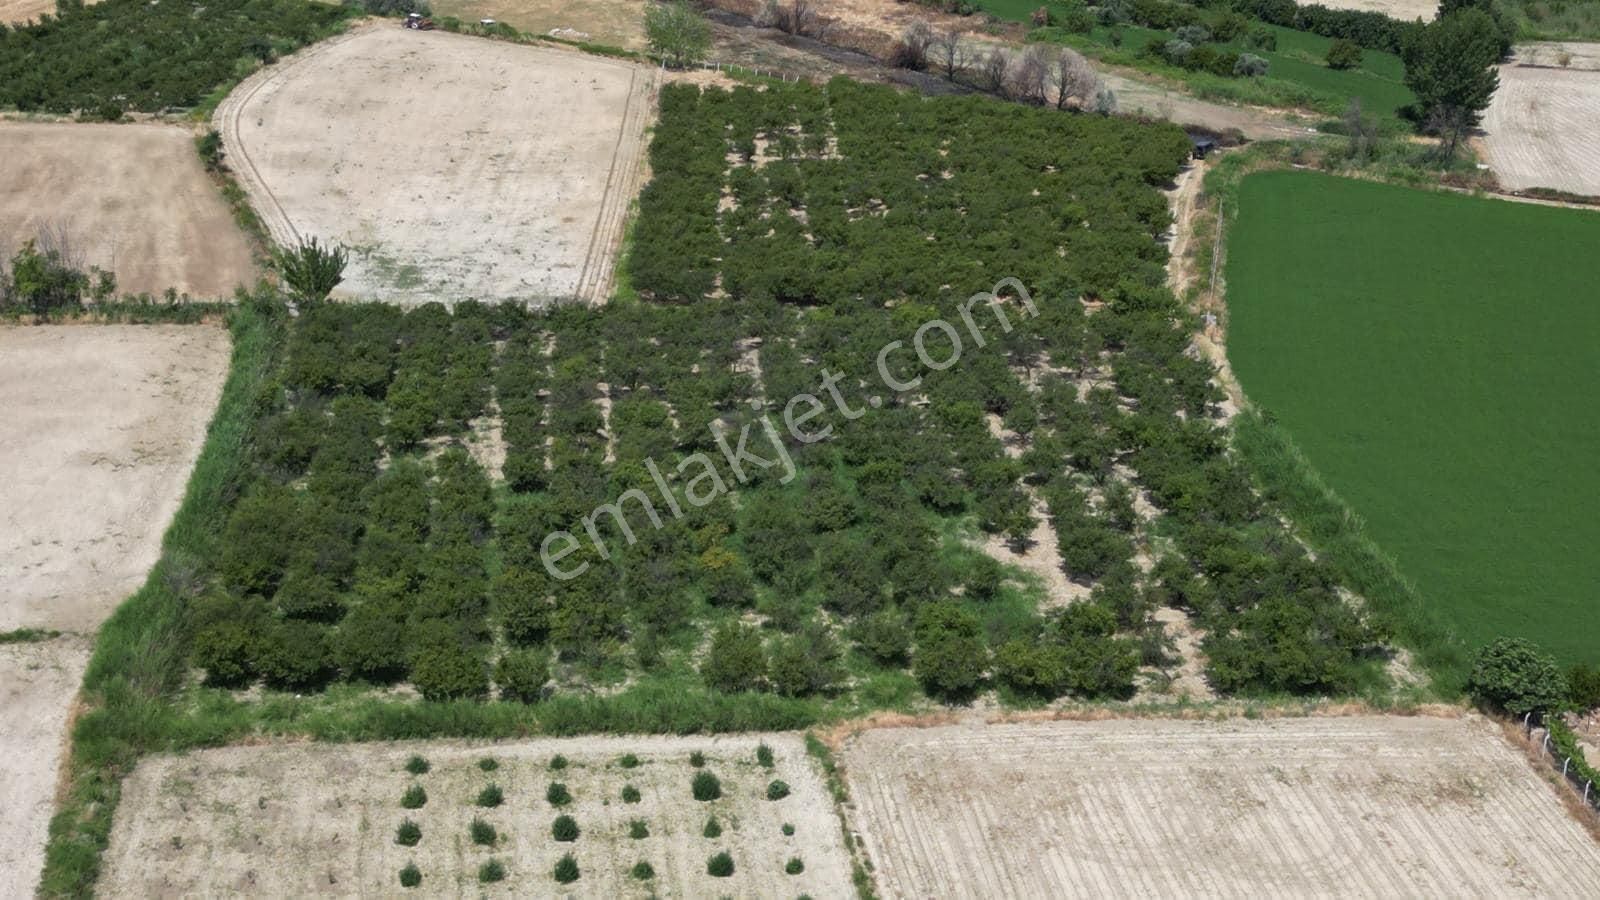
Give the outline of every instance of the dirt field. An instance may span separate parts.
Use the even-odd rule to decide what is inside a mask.
[[[0,0],[0,23],[20,23],[37,20],[42,13],[54,14],[56,9],[56,0]]]
[[[354,250],[340,295],[398,302],[606,297],[627,208],[637,189],[643,157],[643,130],[652,108],[655,70],[568,51],[529,47],[438,32],[411,32],[385,21],[319,44],[255,75],[232,93],[215,115],[232,164],[280,243],[313,236],[341,241]]]
[[[1483,120],[1485,158],[1506,189],[1521,190],[1536,187],[1554,188],[1578,194],[1600,195],[1600,71],[1579,67],[1596,65],[1592,48],[1585,54],[1574,53],[1572,69],[1527,66],[1516,61],[1500,68],[1500,85]],[[1518,54],[1550,55],[1543,45],[1528,52],[1519,47]]]
[[[87,637],[68,635],[42,642],[0,645],[0,732],[0,752],[7,763],[0,767],[0,808],[6,811],[0,819],[0,897],[30,897],[41,871],[58,770],[63,757],[69,713],[91,651],[91,641]]]
[[[852,800],[851,827],[862,835],[882,895],[890,897],[1098,896],[1582,896],[1600,882],[1600,849],[1531,766],[1488,721],[1476,716],[1463,719],[1376,717],[1201,721],[1143,719],[869,730],[847,741],[842,757]]]
[[[1419,19],[1430,22],[1437,16],[1438,4],[1429,0],[1317,0],[1321,5],[1334,9],[1342,9],[1378,12],[1405,21]]]
[[[197,297],[230,298],[237,284],[252,284],[256,277],[249,245],[198,160],[189,131],[177,127],[145,124],[55,124],[0,121],[0,223],[0,251],[8,255],[43,227],[64,229],[87,263],[116,272],[119,292],[162,294],[169,286]]]
[[[478,894],[477,867],[492,857],[506,865],[507,879],[481,888],[491,896],[552,896],[558,889],[551,869],[565,851],[575,855],[582,877],[568,889],[582,896],[848,896],[851,863],[827,789],[795,734],[715,738],[606,737],[473,745],[455,742],[237,747],[145,759],[125,784],[97,893],[114,897],[213,896],[232,893],[277,896],[398,894],[398,871],[410,861],[422,871],[421,891],[433,896]],[[690,752],[705,752],[706,768],[721,778],[723,797],[708,803],[692,799]],[[467,827],[476,815],[497,828],[500,841],[492,848],[473,845]],[[552,840],[551,823],[561,812],[574,817],[582,833],[571,845]],[[731,878],[707,876],[707,857],[725,849],[735,860]],[[478,791],[491,782],[503,788],[505,804],[489,810],[472,805]],[[421,827],[421,841],[412,848],[395,844],[396,828],[408,818]],[[429,798],[421,809],[403,810],[399,800],[413,782],[422,785]],[[557,810],[545,798],[551,781],[567,785],[572,804]],[[765,787],[774,778],[785,780],[793,792],[782,800],[767,801]],[[402,768],[413,753],[425,756],[432,770],[415,778]],[[757,765],[754,750],[762,739],[775,751],[772,771]],[[630,880],[628,872],[640,860],[649,861],[656,875],[649,881]],[[635,840],[628,835],[630,820],[644,819],[649,836]],[[714,839],[702,835],[707,818],[714,815],[724,831]],[[803,859],[804,872],[789,876],[783,869],[791,856]],[[567,768],[552,772],[548,762],[558,753],[568,758]],[[638,755],[638,767],[625,769],[618,760],[626,752]],[[487,755],[499,768],[486,774],[475,763]],[[642,795],[636,804],[621,799],[628,784]]]
[[[0,897],[27,896],[39,872],[68,712],[90,652],[90,633],[142,581],[158,554],[161,536],[180,500],[225,375],[229,352],[227,332],[208,326],[49,326],[0,328],[0,482],[0,632],[29,627],[69,632],[51,641],[0,645],[0,752],[5,760],[0,778]]]
[[[566,0],[442,0],[432,6],[437,16],[453,16],[472,23],[487,17],[512,25],[519,30],[629,49],[644,49],[646,42],[643,27],[645,0],[587,0],[579,4]]]

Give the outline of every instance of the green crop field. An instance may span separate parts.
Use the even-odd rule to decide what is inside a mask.
[[[1308,173],[1277,172],[1250,176],[1239,187],[1237,220],[1229,236],[1230,356],[1247,393],[1288,431],[1327,481],[1366,521],[1369,533],[1470,645],[1507,633],[1536,640],[1567,662],[1596,659],[1600,626],[1593,612],[1600,576],[1593,549],[1600,541],[1600,522],[1587,505],[1600,495],[1595,455],[1600,445],[1600,308],[1588,255],[1600,244],[1600,214],[1426,192]]]

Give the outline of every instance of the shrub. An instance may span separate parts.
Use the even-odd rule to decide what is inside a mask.
[[[1267,74],[1269,67],[1269,62],[1265,58],[1249,53],[1245,53],[1240,55],[1234,63],[1232,73],[1233,75],[1243,77],[1259,77]]]
[[[726,623],[714,633],[707,656],[700,668],[701,674],[710,688],[727,693],[759,690],[766,675],[767,663],[759,632],[755,628],[735,623]]]
[[[689,759],[690,765],[695,768],[700,768],[704,766],[706,759],[704,753],[698,750],[691,752]]]
[[[704,838],[713,839],[719,837],[722,833],[722,829],[717,817],[713,816],[708,818],[703,828],[702,834]]]
[[[734,863],[732,857],[724,850],[708,858],[706,872],[713,877],[730,877],[734,872]]]
[[[1362,51],[1360,46],[1351,40],[1341,38],[1333,41],[1330,45],[1325,60],[1328,67],[1337,70],[1346,70],[1358,67],[1362,62]]]
[[[504,865],[498,860],[492,859],[480,865],[478,872],[478,881],[485,884],[500,882],[506,877],[506,871]]]
[[[692,783],[692,793],[695,800],[703,802],[714,801],[722,796],[720,780],[713,774],[707,771],[700,771],[694,777]]]
[[[629,837],[636,840],[645,838],[649,836],[648,826],[645,820],[641,819],[634,819],[629,822]]]
[[[491,808],[500,806],[504,799],[503,790],[496,784],[491,783],[480,790],[475,800],[475,804],[480,807]]]
[[[1566,699],[1567,687],[1555,661],[1528,641],[1520,638],[1499,638],[1478,651],[1466,685],[1468,693],[1481,704],[1519,716],[1529,713],[1542,713],[1560,708]]]
[[[791,876],[801,874],[804,870],[804,862],[798,857],[791,857],[787,862],[784,869],[785,873]]]
[[[493,846],[498,838],[497,831],[493,825],[478,817],[474,817],[469,826],[469,834],[473,844],[481,846]]]
[[[569,884],[578,880],[581,874],[577,863],[571,853],[563,855],[553,868],[553,877],[558,883]]]
[[[950,700],[964,699],[976,691],[987,664],[987,650],[984,645],[980,625],[977,618],[949,601],[928,604],[919,615],[913,669],[916,676],[930,695]]]
[[[562,807],[571,803],[572,797],[565,784],[560,782],[551,782],[547,789],[546,798],[548,803],[555,807]]]
[[[763,742],[758,745],[756,752],[757,763],[765,768],[770,769],[774,767],[774,755],[771,747]]]
[[[634,786],[630,784],[624,786],[621,792],[621,799],[626,803],[632,804],[640,802],[641,795],[638,789]]]
[[[580,830],[575,820],[569,815],[560,815],[553,821],[551,831],[553,839],[559,842],[572,842],[577,840],[580,835]]]
[[[425,789],[419,784],[411,784],[403,795],[401,801],[401,806],[406,809],[417,809],[423,807],[427,801],[427,795]]]
[[[429,771],[431,767],[428,761],[423,757],[419,755],[412,755],[405,764],[405,770],[414,775],[420,775],[425,774]]]
[[[414,846],[418,844],[422,835],[420,827],[410,819],[406,819],[396,830],[395,843],[402,846]]]
[[[485,772],[489,772],[497,770],[499,765],[497,760],[491,757],[485,757],[478,760],[477,765],[480,770]]]
[[[343,281],[342,276],[348,260],[348,254],[344,246],[333,244],[324,247],[315,236],[308,241],[303,241],[291,250],[279,250],[274,253],[273,262],[286,285],[291,289],[295,297],[303,303],[310,304],[322,301]]]
[[[399,881],[402,887],[409,888],[417,887],[422,882],[422,876],[420,871],[414,863],[409,863],[399,871]]]
[[[1574,709],[1583,712],[1600,707],[1600,666],[1592,664],[1577,664],[1568,669],[1567,678],[1570,703]]]
[[[630,871],[630,875],[633,879],[643,881],[649,880],[653,878],[655,874],[653,868],[649,862],[641,860],[634,865]]]
[[[467,698],[481,698],[487,694],[488,680],[483,658],[477,652],[452,641],[435,641],[416,654],[412,662],[411,681],[427,700],[438,701]]]
[[[795,826],[790,823],[784,823],[782,826],[781,831],[784,836],[793,836],[795,832]]]
[[[911,633],[905,618],[897,609],[882,609],[858,621],[853,631],[853,637],[860,649],[878,664],[898,668],[904,666],[910,656]]]
[[[625,769],[629,769],[636,768],[640,763],[638,757],[632,753],[628,753],[619,758],[619,765]]]
[[[564,755],[558,754],[551,758],[549,765],[549,769],[556,771],[564,770],[568,765],[568,760]]]
[[[790,794],[790,787],[783,781],[779,780],[775,780],[769,783],[766,792],[766,796],[769,801],[781,800]]]

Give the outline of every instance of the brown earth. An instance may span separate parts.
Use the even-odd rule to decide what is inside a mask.
[[[841,757],[852,800],[846,816],[876,868],[874,877],[883,896],[1582,896],[1600,877],[1600,854],[1583,826],[1569,817],[1550,786],[1486,719],[1474,715],[1463,718],[1358,717],[1204,721],[1134,719],[867,730],[846,741]]]
[[[92,631],[144,580],[159,551],[161,537],[179,503],[225,377],[229,352],[227,332],[212,326],[82,326],[0,327],[0,484],[0,632],[29,627],[69,632],[43,642],[0,645],[0,752],[6,760],[0,778],[0,898],[29,895],[42,865],[44,841],[64,746],[66,719],[89,655]]]
[[[169,288],[197,297],[230,298],[236,285],[252,285],[257,276],[248,242],[201,165],[187,129],[159,124],[79,124],[0,121],[0,226],[0,252],[8,256],[26,240],[36,237],[42,228],[64,232],[84,262],[115,272],[119,292],[160,294]]]
[[[1482,121],[1484,156],[1505,189],[1516,190],[1543,187],[1600,197],[1600,79],[1595,50],[1575,55],[1573,68],[1524,65],[1524,56],[1551,55],[1542,44],[1531,49],[1518,48],[1516,60],[1499,68],[1500,84]]]
[[[278,242],[291,244],[313,236],[342,242],[354,250],[340,295],[388,301],[544,299],[576,296],[597,301],[607,297],[616,247],[642,170],[644,128],[652,113],[656,70],[562,49],[532,47],[439,32],[413,32],[385,20],[325,41],[257,73],[229,95],[214,117],[237,174]]]
[[[1420,19],[1430,21],[1436,17],[1438,10],[1438,4],[1432,0],[1317,0],[1321,5],[1334,9],[1356,10],[1381,13],[1405,21]]]
[[[841,897],[850,895],[851,862],[826,785],[794,733],[693,738],[641,736],[533,740],[495,744],[456,742],[245,746],[145,758],[125,783],[97,893],[108,897],[396,895],[399,869],[413,861],[423,874],[421,892],[430,895],[553,896],[558,888],[550,873],[562,852],[573,852],[582,874],[571,891],[593,897],[644,896]],[[723,798],[708,803],[692,799],[689,754],[697,749],[722,783]],[[582,832],[576,843],[562,844],[551,839],[551,822],[561,812],[573,816]],[[467,829],[475,815],[493,825],[501,836],[494,848],[474,846]],[[706,875],[707,857],[724,849],[734,858],[735,872],[726,879]],[[508,877],[497,885],[478,885],[477,867],[492,857],[504,863]],[[479,789],[492,782],[503,788],[505,803],[489,810],[472,805]],[[395,845],[395,829],[408,818],[422,828],[421,842],[411,848]],[[429,798],[421,809],[403,810],[398,801],[411,783],[421,783]],[[566,784],[574,802],[558,811],[544,799],[550,781]],[[402,768],[412,754],[424,755],[432,767],[415,779]],[[627,871],[642,859],[656,870],[651,882],[630,881]],[[792,788],[788,797],[770,802],[764,792],[772,779],[782,779]],[[772,771],[756,764],[755,749],[762,740],[775,751]],[[650,836],[631,840],[627,826],[635,817],[646,821]],[[717,839],[702,836],[709,816],[716,816],[723,830]],[[804,872],[787,876],[783,867],[792,856],[803,860]],[[625,770],[617,760],[626,752],[638,755],[640,766]],[[640,790],[640,803],[621,801],[626,784]],[[493,756],[499,768],[485,774],[475,762]],[[556,753],[570,761],[559,773],[547,767]]]

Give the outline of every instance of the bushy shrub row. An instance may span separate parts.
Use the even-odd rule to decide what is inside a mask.
[[[193,605],[194,660],[219,685],[254,680],[301,690],[335,677],[412,682],[429,698],[486,697],[540,699],[553,673],[697,674],[709,691],[831,697],[873,669],[909,670],[930,694],[957,699],[996,683],[1027,695],[1127,696],[1138,666],[1159,660],[1161,632],[1150,613],[1161,604],[1190,608],[1208,629],[1213,682],[1227,691],[1331,691],[1352,685],[1360,657],[1382,635],[1337,596],[1330,573],[1304,558],[1228,453],[1208,364],[1191,356],[1177,301],[1162,286],[1167,205],[1155,187],[1174,177],[1190,146],[1179,129],[961,98],[931,100],[839,80],[822,89],[804,85],[727,91],[668,85],[630,264],[644,303],[545,308],[318,306],[294,322],[286,363],[259,398],[251,483],[242,490],[213,569],[216,590]],[[1087,604],[1044,616],[1022,610],[1002,568],[949,536],[970,525],[1021,547],[1032,538],[1036,497],[1044,500],[1070,578],[1095,587]],[[876,353],[936,318],[959,324],[975,314],[958,365],[927,367],[908,349],[888,364],[914,387],[888,390],[876,369]],[[506,489],[497,496],[462,444],[466,423],[492,408],[497,402],[507,446]],[[1132,565],[1140,533],[1129,479],[1158,507],[1173,546],[1149,577]],[[817,442],[763,430],[799,394],[822,396]],[[1010,275],[1030,289],[1031,314],[1020,298],[962,313],[966,298]],[[718,444],[747,430],[753,451],[775,462],[734,476]],[[564,530],[576,541],[559,578],[540,556],[546,537]],[[737,501],[690,502],[691,492],[719,482]],[[1022,434],[1022,454],[995,435]],[[720,480],[690,478],[709,464]]]

